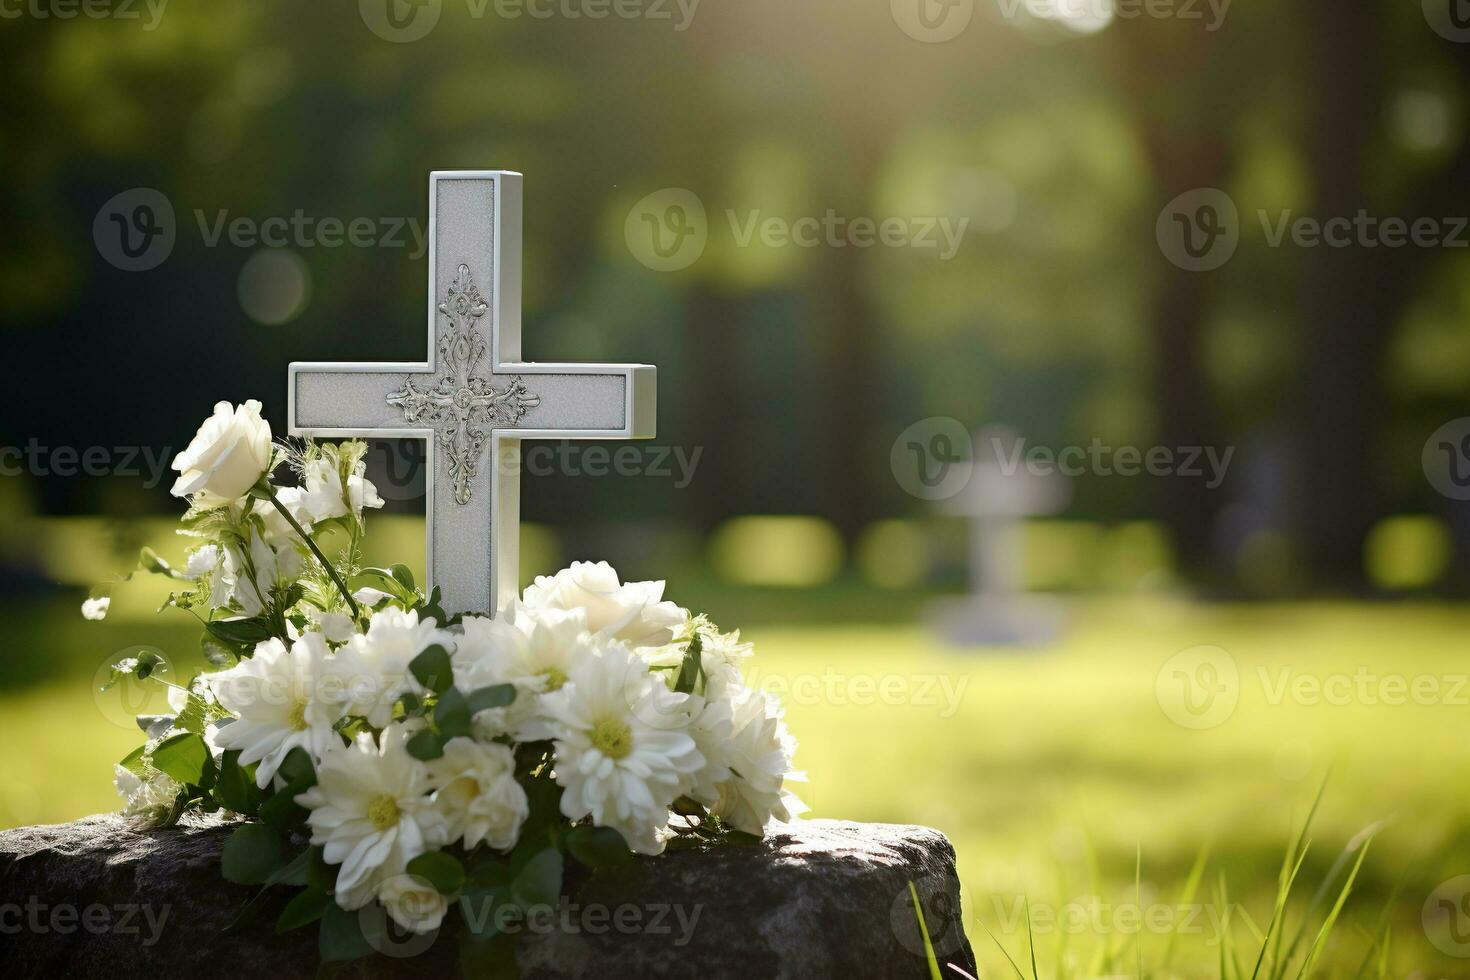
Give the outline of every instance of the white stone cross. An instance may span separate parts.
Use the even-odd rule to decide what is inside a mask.
[[[440,587],[445,611],[492,613],[517,589],[520,441],[527,438],[602,439],[652,438],[655,433],[656,369],[650,365],[539,363],[521,362],[522,174],[505,171],[436,171],[430,174],[428,277],[428,361],[421,363],[292,363],[289,377],[288,428],[293,435],[321,437],[421,438],[427,440],[427,563],[429,583]]]

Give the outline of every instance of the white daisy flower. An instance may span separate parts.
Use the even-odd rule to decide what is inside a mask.
[[[391,721],[394,703],[406,693],[424,694],[428,693],[410,671],[411,661],[429,647],[439,643],[451,649],[453,638],[447,633],[438,629],[432,617],[420,622],[417,612],[388,607],[373,614],[366,634],[354,634],[339,654],[352,672],[355,697],[353,713],[365,715],[374,728],[383,728]]]
[[[380,746],[365,732],[351,745],[328,754],[317,767],[318,783],[295,798],[307,810],[313,845],[323,846],[326,862],[340,865],[336,888],[337,903],[350,911],[371,902],[381,882],[404,873],[407,863],[429,849],[447,843],[442,820],[429,795],[429,776],[423,763],[409,755],[405,747],[406,732],[398,725],[383,730]]]
[[[703,702],[700,710],[688,730],[705,762],[703,766],[687,777],[679,793],[711,807],[717,805],[720,795],[719,785],[731,777],[729,764],[731,739],[733,731],[732,703],[727,697],[692,698],[690,702]]]
[[[548,609],[584,609],[587,616],[587,628],[608,638],[622,640],[635,647],[655,647],[669,643],[689,619],[688,611],[662,598],[665,583],[661,581],[620,583],[617,572],[606,561],[596,563],[576,562],[552,576],[540,576],[525,590],[524,603],[533,610]]]
[[[253,655],[231,668],[205,677],[220,705],[237,717],[232,722],[218,726],[213,735],[215,744],[225,750],[240,749],[240,765],[258,764],[256,784],[263,789],[268,786],[284,758],[293,748],[302,747],[317,761],[342,743],[333,726],[345,716],[348,706],[347,689],[321,633],[309,633],[294,642],[289,651],[279,638],[257,644]]]
[[[440,927],[449,907],[447,898],[425,879],[417,875],[400,874],[387,877],[378,887],[377,896],[390,917],[404,929],[417,934],[426,934]]]
[[[690,775],[705,765],[693,738],[683,729],[688,727],[688,696],[671,694],[662,682],[649,676],[647,664],[622,643],[585,637],[580,641],[595,647],[573,665],[568,684],[541,699],[556,728],[554,777],[564,789],[561,804],[563,814],[574,821],[590,815],[597,825],[616,828],[636,852],[655,855],[663,850],[669,807]]]
[[[587,647],[577,642],[588,626],[584,610],[532,610],[512,600],[496,618],[467,617],[461,622],[465,634],[459,637],[453,663],[457,688],[466,693],[497,684],[514,684],[518,698],[506,708],[488,709],[475,716],[477,731],[492,737],[501,734],[513,734],[519,742],[551,738],[548,720],[540,706],[539,695],[560,689],[566,682],[578,655],[586,655]]]
[[[803,803],[783,788],[786,780],[804,778],[790,769],[796,743],[786,729],[779,704],[760,690],[744,688],[734,693],[732,704],[734,735],[728,743],[727,761],[733,777],[719,785],[719,798],[712,812],[739,830],[760,836],[771,820],[788,821],[806,809]]]
[[[446,821],[447,833],[451,839],[462,839],[465,847],[471,849],[483,842],[497,850],[506,851],[515,846],[521,826],[529,814],[529,804],[523,788],[515,779],[515,755],[509,747],[498,743],[480,743],[464,736],[448,740],[440,758],[427,763],[431,784],[436,787],[435,802]]]

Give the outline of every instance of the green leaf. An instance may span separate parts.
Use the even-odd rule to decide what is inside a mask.
[[[283,846],[280,836],[270,827],[253,823],[240,826],[226,842],[222,855],[222,874],[226,880],[246,885],[263,884],[284,864]]]
[[[616,869],[632,865],[633,857],[625,839],[617,830],[607,827],[583,827],[575,827],[565,835],[564,842],[568,853],[583,865],[594,870]]]
[[[142,776],[147,774],[147,764],[144,757],[147,745],[140,745],[122,759],[117,764],[137,775]]]
[[[409,874],[422,877],[435,887],[441,894],[452,895],[462,888],[466,879],[465,871],[459,860],[444,851],[429,851],[408,862],[406,869]]]
[[[397,563],[389,568],[391,576],[402,588],[405,593],[412,594],[415,590],[415,580],[411,571],[405,564]]]
[[[159,770],[185,784],[199,784],[204,774],[209,754],[203,739],[198,733],[184,732],[167,738],[156,747],[151,754],[152,764]]]
[[[512,889],[515,899],[523,908],[535,905],[554,905],[560,896],[564,864],[562,854],[553,847],[548,847],[537,854],[528,861],[515,880]]]
[[[248,618],[240,618],[212,621],[206,624],[206,629],[211,636],[230,647],[252,649],[258,643],[268,639],[273,635],[268,620],[263,616]]]
[[[676,693],[692,693],[696,688],[696,683],[702,671],[702,636],[696,631],[687,648],[675,688]]]
[[[452,686],[453,678],[449,654],[442,645],[432,645],[415,657],[410,664],[410,670],[415,678],[426,688],[441,695]]]
[[[296,895],[283,910],[276,923],[276,933],[284,933],[304,926],[321,918],[333,902],[332,895],[312,888],[307,888]]]
[[[316,775],[315,766],[309,753],[298,745],[286,755],[277,770],[277,775],[284,779],[293,793],[302,791],[316,784]]]
[[[310,848],[298,854],[271,875],[264,884],[275,885],[305,886],[309,884],[310,868],[312,857],[312,852]]]
[[[469,710],[472,716],[483,710],[505,707],[514,702],[517,694],[515,686],[507,683],[489,686],[477,690],[468,695],[467,702]]]
[[[204,660],[213,667],[222,668],[228,668],[238,663],[239,657],[233,648],[216,638],[207,630],[201,634],[200,643],[200,651]]]
[[[206,727],[207,705],[202,696],[190,689],[187,693],[185,707],[178,715],[174,723],[177,728],[202,735]]]
[[[435,710],[435,721],[440,733],[446,740],[455,737],[471,735],[471,715],[467,701],[457,688],[451,686],[441,694]]]
[[[254,768],[239,766],[240,750],[232,750],[224,753],[221,762],[220,772],[212,791],[213,799],[223,807],[237,813],[253,815],[258,812],[262,795],[255,782]]]
[[[411,756],[426,762],[442,757],[444,753],[442,740],[439,734],[433,731],[426,729],[412,736],[406,743],[406,749]]]
[[[135,715],[135,722],[140,729],[151,737],[155,737],[164,733],[173,725],[175,715],[154,715]]]
[[[339,962],[357,959],[371,954],[373,950],[361,931],[358,913],[344,910],[334,902],[329,902],[322,915],[319,936],[319,952],[322,959],[328,962]]]

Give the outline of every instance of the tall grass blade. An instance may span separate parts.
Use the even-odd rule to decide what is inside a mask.
[[[1298,980],[1308,980],[1314,972],[1346,901],[1349,896],[1373,840],[1371,833],[1360,847],[1357,858],[1350,873],[1331,910],[1319,931],[1308,954],[1307,958],[1298,974]]]
[[[937,960],[932,944],[917,891],[913,881],[909,881],[908,885],[923,943],[930,974],[930,980],[944,980],[938,965]]]
[[[1177,901],[1177,907],[1185,908],[1193,904],[1203,877],[1211,848],[1211,844],[1207,842],[1198,853]],[[1170,931],[1161,962],[1161,969],[1167,970],[1171,962],[1178,937],[1177,928]]]

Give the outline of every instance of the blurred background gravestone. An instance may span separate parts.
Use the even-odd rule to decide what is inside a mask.
[[[932,615],[939,632],[950,642],[970,646],[1037,646],[1054,639],[1064,625],[1064,612],[1056,598],[1025,593],[1025,518],[1061,513],[1071,501],[1071,489],[1066,477],[1055,471],[1055,465],[1027,461],[1025,443],[1014,430],[1003,427],[987,427],[974,434],[974,466],[968,486],[944,503],[944,512],[969,519],[969,595],[961,599],[948,599],[935,603]]]

